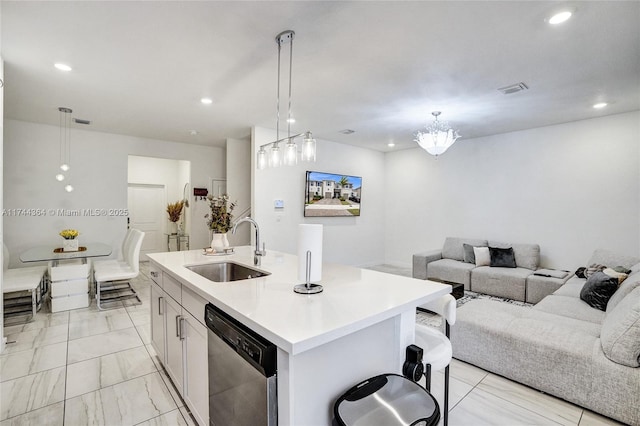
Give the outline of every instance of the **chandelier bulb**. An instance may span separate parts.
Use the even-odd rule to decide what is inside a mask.
[[[64,171],[68,171],[70,168],[70,166],[65,163],[63,163],[60,167],[61,170]]]
[[[71,192],[74,190],[73,186],[69,184],[64,187],[65,191],[70,193]]]
[[[55,177],[57,181],[63,181],[65,178],[66,177],[62,174],[60,173],[55,176]]]

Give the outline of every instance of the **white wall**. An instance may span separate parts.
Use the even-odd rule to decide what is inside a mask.
[[[227,186],[227,192],[230,196],[232,201],[237,201],[237,205],[234,211],[234,221],[240,219],[243,214],[251,205],[251,140],[248,136],[246,139],[226,139],[226,146]],[[251,231],[248,225],[241,225],[237,230],[235,235],[229,234],[228,238],[231,246],[245,245],[250,244],[251,238]]]
[[[275,131],[257,127],[252,131],[252,160],[253,186],[252,190],[254,217],[260,225],[262,239],[266,242],[267,250],[271,249],[296,254],[298,223],[324,224],[323,261],[353,265],[369,265],[384,262],[384,249],[383,245],[385,204],[387,200],[384,191],[385,170],[384,153],[323,140],[317,140],[317,161],[313,163],[298,163],[298,165],[262,170],[255,170],[255,154],[260,145],[275,140]],[[360,217],[306,218],[303,215],[304,203],[304,184],[307,170],[362,176],[362,200]],[[273,203],[277,199],[284,200],[284,210],[276,210]]]
[[[446,153],[437,160],[419,148],[386,154],[386,192],[393,195],[386,209],[385,255],[387,262],[410,265],[412,253],[441,247],[446,236],[455,236],[501,240],[517,243],[540,243],[543,266],[572,269],[585,264],[594,248],[606,248],[633,255],[640,255],[640,111],[475,139],[461,139]]]
[[[128,155],[134,155],[191,161],[191,181],[194,186],[207,187],[210,177],[224,172],[224,149],[88,131],[72,128],[72,167],[69,177],[75,189],[72,193],[66,193],[61,184],[54,179],[58,169],[59,127],[11,120],[5,120],[4,166],[4,208],[16,209],[35,208],[47,210],[52,209],[127,209],[127,189]],[[5,241],[12,255],[11,266],[20,267],[19,253],[30,247],[43,244],[58,245],[60,238],[57,233],[62,229],[72,227],[80,230],[82,241],[100,241],[116,247],[120,245],[126,229],[126,217],[68,217],[48,214],[40,217],[20,216],[4,217]],[[193,248],[209,245],[208,231],[204,219],[194,217],[192,222],[191,243]]]

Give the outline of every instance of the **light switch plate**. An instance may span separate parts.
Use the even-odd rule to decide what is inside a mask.
[[[284,201],[282,200],[274,200],[274,208],[279,209],[283,209],[284,207]]]

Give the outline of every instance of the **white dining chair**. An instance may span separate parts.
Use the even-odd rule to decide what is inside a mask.
[[[445,330],[444,334],[438,329],[421,324],[416,324],[415,337],[415,344],[423,349],[423,362],[425,365],[425,387],[429,392],[431,387],[431,373],[434,371],[440,371],[444,368],[444,397],[443,422],[444,426],[448,426],[449,396],[449,370],[452,357],[452,347],[449,339],[450,335],[450,325],[454,324],[456,320],[456,301],[454,297],[448,294],[438,299],[420,306],[420,308],[426,309],[442,316]]]
[[[98,265],[94,264],[94,279],[96,287],[96,302],[99,310],[108,309],[102,304],[134,298],[141,304],[141,301],[130,281],[139,275],[139,258],[141,246],[145,233],[136,229],[130,229],[128,241],[122,243],[125,251],[124,256],[124,261],[119,261]]]
[[[3,283],[2,287],[4,304],[4,316],[7,317],[31,313],[31,317],[28,321],[33,321],[47,291],[47,266],[34,266],[30,267],[9,269],[10,254],[5,244],[3,242]],[[28,292],[31,299],[27,301],[27,296],[23,296]]]
[[[93,265],[94,270],[99,269],[104,269],[118,265],[124,265],[127,263],[126,258],[126,254],[131,241],[132,232],[133,228],[128,228],[124,238],[121,245],[121,252],[118,259],[94,260]]]

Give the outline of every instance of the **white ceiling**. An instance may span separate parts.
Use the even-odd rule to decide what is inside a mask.
[[[315,137],[385,151],[392,140],[398,149],[414,146],[413,134],[431,120],[430,112],[438,109],[465,139],[640,109],[640,2],[603,1],[573,2],[518,1],[508,2],[404,2],[400,1],[320,2],[73,2],[1,2],[1,50],[5,63],[5,118],[58,125],[58,106],[73,107],[73,117],[91,120],[91,130],[224,147],[224,139],[248,136],[252,125],[275,128],[277,47],[274,36],[285,29],[294,29],[293,113],[297,120],[291,131],[312,130]],[[577,9],[572,19],[559,26],[549,26],[544,20],[556,9],[568,5]],[[531,90],[505,96],[495,89],[523,81]],[[66,74],[53,68],[55,62],[69,63],[74,70]],[[593,110],[592,105],[599,100],[611,103],[605,110]],[[214,99],[212,106],[199,103],[201,96]],[[349,136],[338,133],[345,128],[357,131]],[[200,133],[196,136],[188,134],[193,128]]]

